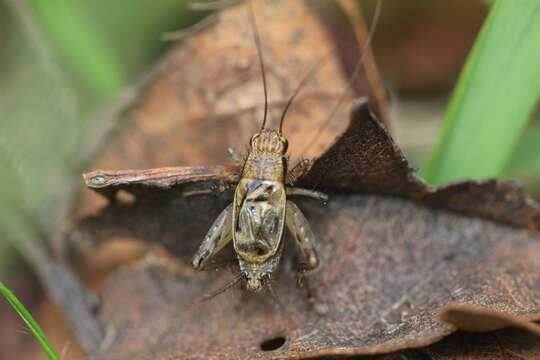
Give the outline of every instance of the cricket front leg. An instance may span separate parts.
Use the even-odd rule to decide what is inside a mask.
[[[233,205],[231,202],[220,214],[214,222],[208,232],[195,255],[194,255],[192,263],[194,268],[198,270],[202,270],[209,259],[210,258],[226,246],[232,239],[232,211]]]
[[[245,162],[245,155],[244,155],[239,151],[236,149],[232,147],[228,147],[227,151],[229,155],[233,160],[236,164],[241,165]]]
[[[196,196],[207,195],[226,192],[231,190],[235,188],[237,184],[235,182],[231,183],[227,182],[219,182],[210,188],[194,190],[186,191],[182,192],[182,196],[185,198],[188,198]]]
[[[302,159],[293,167],[287,172],[286,177],[286,184],[293,186],[296,181],[301,177],[307,173],[311,167],[313,163],[313,161],[308,159]]]
[[[302,196],[311,197],[318,200],[325,202],[328,200],[328,196],[324,193],[309,189],[301,188],[294,187],[294,183],[301,177],[307,173],[313,164],[313,160],[304,159],[299,162],[287,173],[286,178],[286,194],[290,196]]]

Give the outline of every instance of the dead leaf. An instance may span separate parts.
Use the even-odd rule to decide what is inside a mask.
[[[328,312],[321,316],[309,306],[302,291],[296,289],[289,256],[277,282],[278,294],[290,313],[283,313],[264,298],[237,292],[206,304],[197,304],[203,295],[222,286],[232,275],[227,273],[203,274],[187,271],[178,279],[159,266],[126,268],[114,274],[105,290],[102,317],[115,324],[121,340],[107,353],[154,354],[165,356],[217,358],[226,355],[235,358],[253,358],[255,352],[261,359],[303,356],[383,353],[428,345],[460,328],[471,329],[445,306],[450,303],[462,304],[462,310],[470,312],[480,307],[484,321],[491,325],[480,330],[491,330],[519,324],[540,334],[540,330],[526,322],[540,318],[540,277],[536,270],[540,262],[540,244],[531,233],[482,220],[429,209],[397,198],[355,195],[335,195],[326,210],[313,203],[305,203],[304,207],[321,240],[322,268],[310,278]],[[119,237],[162,244],[186,267],[205,232],[217,214],[231,199],[227,194],[200,199],[182,197],[185,185],[178,185],[166,191],[154,187],[138,193],[136,205],[112,204],[98,216],[85,219],[71,236],[89,238],[98,244]],[[405,160],[393,162],[389,155],[399,151],[388,137],[380,137],[373,131],[366,131],[367,139],[353,137],[366,124],[376,131],[374,120],[362,105],[356,112],[348,130],[314,166],[304,180],[308,182],[317,167],[339,162],[353,166],[363,161],[343,151],[351,142],[362,148],[362,142],[377,139],[371,146],[381,155],[370,165],[376,170],[381,162],[384,171],[364,172],[344,171],[349,182],[336,186],[333,177],[321,177],[321,188],[344,190],[356,185],[354,179],[379,179],[378,187],[370,190],[383,193],[386,185],[383,180],[410,177],[410,187],[397,188],[396,195],[403,194],[421,200],[438,192],[428,189],[413,177]],[[261,346],[266,340],[286,338],[285,345],[272,352],[261,351]],[[145,289],[136,300],[127,295]],[[227,324],[236,324],[234,332],[229,333]],[[501,200],[494,191],[495,204]],[[294,247],[289,245],[287,251],[294,253]],[[384,167],[385,162],[396,165]]]
[[[532,315],[531,319],[525,318],[521,320],[510,316],[503,312],[486,311],[481,308],[476,308],[469,306],[465,306],[457,304],[449,304],[444,307],[439,315],[439,319],[444,322],[450,324],[459,329],[471,332],[488,332],[510,326],[527,330],[540,336],[540,326],[530,320],[537,317]]]
[[[114,326],[118,335],[115,344],[106,354],[112,358],[133,358],[134,354],[167,358],[226,358],[265,359],[337,354],[358,354],[381,353],[428,345],[453,332],[455,327],[438,321],[437,316],[447,302],[465,304],[527,320],[540,318],[539,276],[536,270],[540,264],[540,243],[526,231],[422,207],[403,200],[376,196],[335,195],[326,209],[316,204],[304,202],[303,206],[320,239],[321,269],[310,277],[310,282],[329,311],[322,316],[310,307],[302,290],[296,288],[289,257],[285,259],[275,286],[279,297],[290,313],[284,313],[263,295],[249,295],[236,290],[207,303],[198,304],[203,295],[221,287],[233,275],[227,272],[203,273],[188,272],[180,276],[172,275],[159,266],[125,267],[112,275],[102,295],[101,319]],[[140,198],[136,206],[109,208],[98,217],[85,220],[78,229],[78,233],[99,242],[118,236],[162,243],[182,263],[187,264],[212,220],[230,199],[185,200],[164,191]],[[274,352],[261,351],[262,342],[284,336],[286,343]],[[293,244],[288,241],[286,250],[289,255],[296,253]]]
[[[509,328],[505,329],[486,333],[474,333],[459,331],[430,346],[420,349],[413,349],[390,354],[366,358],[362,357],[363,360],[468,360],[472,359],[479,360],[491,360],[495,359],[510,360],[534,360],[540,358],[540,339],[538,335],[518,328]],[[317,360],[329,360],[329,358],[317,358]],[[360,358],[350,358],[353,359],[360,360]]]
[[[434,360],[464,360],[468,359],[485,360],[497,359],[512,360],[532,360],[540,358],[540,339],[538,335],[523,330],[512,328],[484,334],[458,333],[448,338],[421,351],[424,355]]]
[[[98,171],[86,176],[87,184],[103,191],[122,189],[134,194],[134,202],[111,201],[108,206],[76,223],[67,239],[75,250],[89,255],[102,244],[117,239],[163,245],[178,262],[180,271],[173,276],[160,261],[115,266],[103,289],[99,319],[115,330],[116,337],[102,355],[112,359],[155,358],[255,359],[302,358],[317,356],[385,353],[428,345],[455,331],[465,323],[439,321],[449,303],[457,304],[469,311],[480,309],[491,322],[502,313],[507,321],[493,322],[500,327],[540,319],[540,274],[540,244],[531,232],[440,209],[452,210],[517,226],[537,227],[540,216],[537,204],[528,199],[520,188],[511,183],[469,182],[438,189],[428,188],[415,174],[382,125],[370,114],[366,106],[357,106],[347,130],[343,121],[334,121],[334,128],[321,136],[320,148],[329,148],[300,181],[301,185],[332,191],[332,200],[326,208],[311,202],[301,203],[320,240],[321,268],[308,278],[326,312],[316,312],[296,286],[292,268],[295,250],[289,241],[275,288],[288,313],[281,310],[263,295],[233,291],[207,303],[198,303],[204,294],[220,288],[232,275],[226,272],[198,273],[189,268],[190,259],[216,215],[231,201],[230,193],[186,198],[184,194],[206,188],[222,189],[239,173],[236,167],[181,167],[140,171]],[[251,116],[260,109],[257,73],[244,8],[238,7],[225,12],[219,25],[193,37],[170,54],[132,114],[133,118],[97,162],[99,166],[121,168],[214,162],[223,162],[226,144],[244,144],[258,126]],[[275,3],[257,10],[263,41],[269,49],[268,63],[288,64],[281,40],[291,47],[293,73],[296,77],[312,58],[312,49],[329,45],[314,14],[306,10],[300,2]],[[306,145],[331,106],[331,96],[298,109],[285,131],[296,153]],[[333,68],[322,72],[314,83],[340,87],[345,82],[332,58]],[[283,91],[273,98],[286,97],[288,86],[280,86],[279,70],[270,70],[272,92]],[[281,18],[284,30],[270,32],[270,19]],[[332,133],[342,134],[331,147]],[[344,111],[336,119],[345,119]]]
[[[504,182],[493,179],[482,181],[466,181],[450,184],[437,188],[430,188],[414,174],[414,170],[408,163],[400,149],[388,134],[383,125],[372,115],[364,102],[360,102],[354,109],[349,127],[337,141],[314,164],[309,174],[299,180],[299,185],[306,187],[321,187],[325,189],[344,190],[365,193],[373,193],[393,195],[409,199],[432,206],[453,210],[473,216],[477,216],[519,227],[528,227],[534,230],[540,228],[540,205],[528,197],[522,187],[511,181]]]

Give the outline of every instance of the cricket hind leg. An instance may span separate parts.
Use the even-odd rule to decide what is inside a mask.
[[[203,270],[210,257],[214,255],[224,248],[232,239],[232,210],[233,204],[231,203],[223,210],[211,226],[209,230],[195,255],[194,255],[192,263],[193,267],[198,270]]]
[[[315,238],[309,223],[299,208],[291,201],[287,201],[286,208],[286,221],[287,227],[295,239],[303,256],[303,261],[298,265],[304,272],[306,271],[313,270],[318,267],[319,263],[318,257],[316,249]]]
[[[287,201],[286,210],[286,223],[289,230],[295,239],[299,247],[302,254],[302,258],[296,261],[297,283],[298,286],[305,289],[308,301],[319,314],[324,314],[326,311],[326,306],[319,299],[315,290],[311,285],[305,276],[305,272],[316,269],[319,265],[319,260],[316,249],[316,240],[310,225],[300,209],[291,201]]]

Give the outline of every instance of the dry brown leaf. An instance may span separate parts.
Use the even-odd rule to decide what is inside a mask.
[[[422,351],[426,357],[435,360],[465,360],[469,359],[482,360],[502,359],[505,360],[535,360],[540,358],[540,338],[537,334],[533,334],[523,330],[512,328],[484,334],[458,333]]]
[[[114,274],[105,290],[102,316],[115,324],[121,339],[108,353],[155,354],[163,356],[218,358],[222,356],[234,358],[274,358],[331,354],[358,354],[381,353],[428,345],[451,333],[458,327],[469,328],[456,320],[447,325],[436,318],[448,316],[447,303],[464,304],[466,310],[481,308],[486,318],[495,322],[486,331],[540,318],[540,277],[536,270],[540,263],[540,244],[531,233],[482,220],[431,209],[393,197],[350,195],[334,195],[327,208],[311,203],[303,204],[320,238],[321,269],[309,278],[327,312],[323,316],[309,306],[303,292],[296,288],[290,258],[286,260],[276,285],[278,294],[290,313],[283,313],[264,297],[235,292],[205,304],[197,303],[204,294],[223,285],[233,275],[226,273],[197,274],[187,268],[178,278],[158,266],[127,268]],[[138,194],[136,205],[111,205],[98,216],[84,220],[73,235],[86,237],[98,243],[117,237],[126,237],[163,244],[181,263],[187,264],[212,220],[231,198],[225,194],[199,200],[180,196],[183,190],[180,184],[171,190],[148,190]],[[339,149],[344,149],[356,128],[371,121],[364,107],[359,107],[349,129],[321,160],[324,165],[326,156],[340,158]],[[398,169],[408,169],[407,164],[398,162],[382,171],[363,175],[367,178],[378,176],[382,187],[387,177],[393,182]],[[261,351],[260,346],[266,340],[281,337],[286,339],[285,345],[272,352]],[[384,143],[372,143],[380,154],[396,150],[389,139]],[[333,183],[321,182],[322,188],[337,188]],[[138,289],[146,290],[135,298],[128,296]],[[295,250],[290,244],[286,249],[291,255]],[[355,159],[349,156],[349,164],[356,164]],[[529,331],[540,331],[531,325]],[[372,166],[377,169],[376,158]]]
[[[418,180],[394,142],[365,106],[358,105],[345,132],[345,110],[339,113],[317,148],[328,148],[334,133],[343,135],[318,159],[300,184],[332,191],[332,200],[326,208],[308,201],[301,204],[320,239],[321,269],[308,278],[321,304],[315,309],[308,303],[303,290],[296,288],[292,265],[295,249],[289,242],[275,288],[288,313],[281,310],[265,296],[233,291],[207,303],[198,303],[204,294],[221,287],[232,275],[227,272],[197,273],[189,267],[190,259],[214,218],[231,200],[230,193],[185,198],[185,193],[207,188],[224,189],[239,172],[235,167],[183,167],[138,171],[96,171],[86,176],[87,184],[110,194],[111,203],[99,212],[87,193],[83,199],[91,215],[79,221],[68,236],[74,250],[89,255],[102,244],[119,239],[162,245],[176,260],[175,275],[158,261],[127,265],[114,269],[103,290],[99,319],[115,330],[116,336],[103,354],[112,359],[155,358],[241,358],[248,359],[301,358],[326,355],[383,353],[428,345],[455,331],[463,322],[446,323],[438,319],[447,304],[459,304],[469,311],[480,309],[490,321],[505,313],[499,327],[540,319],[540,277],[536,270],[540,264],[540,244],[532,233],[474,217],[467,217],[425,205],[462,212],[516,226],[538,227],[539,209],[515,184],[494,182],[457,184],[433,190]],[[167,57],[133,112],[133,118],[97,162],[99,167],[120,168],[224,162],[227,144],[243,145],[259,125],[252,120],[260,108],[260,82],[244,8],[238,7],[225,12],[219,25],[191,38]],[[313,48],[325,50],[329,43],[315,15],[298,2],[278,2],[256,10],[269,64],[280,64],[270,71],[270,99],[284,99],[290,87],[277,85],[284,79],[294,84],[313,60]],[[324,121],[332,102],[330,95],[296,108],[284,129],[297,155]],[[313,82],[327,89],[340,88],[345,82],[334,59]],[[269,23],[280,17],[284,28],[272,32]],[[127,197],[114,194],[117,188],[132,193]],[[277,75],[285,67],[286,78]]]
[[[540,358],[540,337],[536,334],[517,328],[505,328],[507,329],[484,333],[475,333],[459,331],[428,347],[420,349],[408,350],[381,356],[349,358],[357,360],[474,360],[492,360],[496,359],[507,360],[535,360]],[[330,360],[330,358],[317,358],[317,360]]]
[[[510,316],[504,312],[490,311],[480,308],[476,308],[472,306],[466,306],[459,304],[447,304],[441,311],[438,318],[443,322],[447,323],[461,330],[472,332],[488,332],[504,328],[510,326],[523,329],[540,336],[540,326],[530,320],[537,319],[537,315],[532,315],[530,318],[524,317],[520,319]]]
[[[481,181],[466,181],[450,184],[437,188],[429,187],[417,178],[401,151],[380,122],[370,114],[368,106],[361,102],[353,110],[351,122],[346,132],[315,162],[309,174],[299,180],[299,186],[321,186],[325,189],[346,190],[364,193],[388,194],[410,199],[432,206],[439,207],[520,227],[528,227],[533,230],[540,229],[540,205],[528,197],[522,187],[511,181],[502,182],[492,179]]]

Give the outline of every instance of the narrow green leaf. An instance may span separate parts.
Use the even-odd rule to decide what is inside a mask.
[[[447,110],[441,136],[427,166],[421,174],[429,183],[436,184],[468,178],[475,179],[500,176],[508,163],[532,112],[537,105],[540,93],[540,12],[540,0],[497,0],[494,5],[484,25],[462,73]]]
[[[6,299],[23,320],[31,331],[43,350],[47,355],[50,360],[61,360],[60,356],[55,351],[47,338],[41,328],[31,315],[30,313],[11,291],[0,281],[0,292]]]
[[[504,175],[506,177],[516,178],[531,177],[540,177],[540,125],[535,125],[528,128],[521,138],[517,147],[508,165],[505,170]]]

